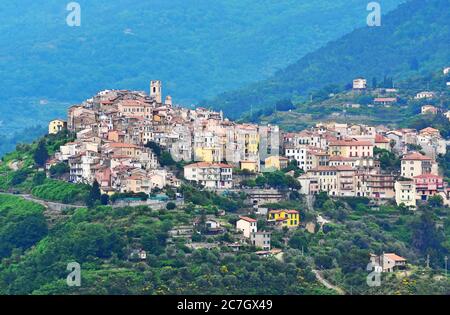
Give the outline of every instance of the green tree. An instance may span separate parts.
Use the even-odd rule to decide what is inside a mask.
[[[168,202],[166,205],[166,209],[168,210],[172,210],[176,209],[176,204],[173,202]]]
[[[443,200],[442,196],[438,195],[437,195],[430,197],[428,200],[428,205],[433,208],[439,208],[443,206]]]
[[[49,155],[46,147],[45,140],[40,140],[42,141],[39,141],[38,145],[34,153],[33,157],[36,164],[37,165],[41,167],[45,166],[45,164],[47,160],[49,157]]]
[[[90,189],[89,193],[86,199],[86,205],[90,208],[92,208],[97,202],[101,201],[101,193],[99,184],[96,179]]]

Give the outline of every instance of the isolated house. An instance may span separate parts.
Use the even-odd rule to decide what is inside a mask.
[[[407,260],[404,258],[393,253],[382,253],[384,254],[378,256],[373,254],[370,255],[370,260],[373,265],[380,266],[382,267],[382,272],[393,272],[399,270],[404,270],[406,267]]]

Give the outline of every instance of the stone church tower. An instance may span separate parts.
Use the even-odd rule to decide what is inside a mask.
[[[156,102],[161,104],[162,102],[162,82],[158,80],[152,80],[150,86],[150,96],[156,100]]]

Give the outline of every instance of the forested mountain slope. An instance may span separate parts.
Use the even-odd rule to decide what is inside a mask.
[[[397,79],[447,66],[450,62],[450,0],[411,0],[383,17],[380,27],[363,27],[352,32],[303,57],[297,62],[278,72],[271,78],[251,85],[243,89],[222,94],[209,103],[235,117],[246,110],[271,106],[278,100],[285,98],[298,99],[308,97],[310,93],[327,85],[332,84],[345,85],[358,76],[363,76],[370,80],[375,76],[380,82],[386,74]]]

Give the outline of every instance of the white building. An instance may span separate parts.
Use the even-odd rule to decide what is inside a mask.
[[[353,89],[357,90],[366,89],[367,87],[367,80],[363,78],[358,78],[353,80]]]
[[[437,171],[436,166],[433,162],[431,158],[421,154],[417,152],[413,152],[403,156],[401,163],[401,176],[407,178],[413,178],[420,175],[427,174],[435,174]]]
[[[434,97],[434,93],[432,92],[427,91],[424,91],[417,93],[415,97],[415,99],[427,99],[432,98]]]
[[[257,232],[257,220],[248,217],[242,216],[241,216],[239,220],[236,223],[236,229],[243,232],[243,234],[246,238],[250,238],[251,234]]]
[[[404,204],[405,206],[415,208],[416,206],[416,186],[413,180],[405,180],[401,181],[396,181],[395,184],[395,197],[396,203],[397,205]]]
[[[184,176],[187,180],[195,182],[207,188],[218,189],[228,189],[233,187],[233,181],[232,166],[227,164],[221,163],[217,163],[199,162],[197,163],[191,164],[184,167]]]

